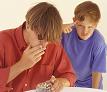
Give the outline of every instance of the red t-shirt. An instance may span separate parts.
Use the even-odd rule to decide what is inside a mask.
[[[53,44],[52,43],[48,45],[45,51],[45,54],[43,55],[41,60],[31,68],[19,74],[17,77],[7,84],[6,82],[7,82],[9,75],[10,67],[19,61],[22,55],[24,50],[26,49],[27,45],[24,39],[23,35],[23,31],[24,23],[22,26],[18,27],[18,28],[1,31],[0,32],[0,92],[7,92],[7,91],[11,92],[22,92],[26,90],[28,90],[35,89],[37,84],[48,80],[50,79],[53,74],[56,77],[65,78],[69,80],[72,86],[76,79],[76,77],[74,71],[70,62],[64,50],[61,45]],[[8,90],[6,91],[2,91],[4,90]]]

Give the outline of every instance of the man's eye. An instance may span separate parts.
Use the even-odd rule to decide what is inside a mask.
[[[43,40],[43,36],[40,34],[38,34],[38,40]]]

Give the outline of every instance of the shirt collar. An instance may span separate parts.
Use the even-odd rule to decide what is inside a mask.
[[[19,50],[24,50],[27,46],[27,42],[26,44],[23,33],[23,30],[25,27],[26,22],[25,21],[22,25],[17,28],[16,27],[15,34],[16,40],[19,48],[21,49]]]

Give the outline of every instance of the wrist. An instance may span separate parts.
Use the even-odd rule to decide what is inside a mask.
[[[70,82],[65,78],[59,78],[59,82],[60,80],[64,88],[65,87],[69,87],[70,86]]]
[[[23,72],[25,69],[26,71],[25,66],[23,66],[21,62],[23,61],[19,61],[13,66],[17,69],[19,70],[17,71]]]

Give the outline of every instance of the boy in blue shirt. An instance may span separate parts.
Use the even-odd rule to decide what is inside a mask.
[[[77,80],[75,84],[75,86],[80,87],[97,88],[101,89],[103,88],[102,83],[102,73],[106,72],[106,47],[104,39],[100,32],[96,29],[96,28],[101,16],[100,13],[99,7],[94,3],[90,1],[86,1],[80,4],[75,8],[74,15],[75,15],[73,19],[75,26],[72,26],[69,33],[63,33],[62,36],[62,44],[66,51],[69,57],[72,62],[72,63],[77,75]],[[64,31],[66,31],[66,28],[69,29],[69,25],[67,25]]]

